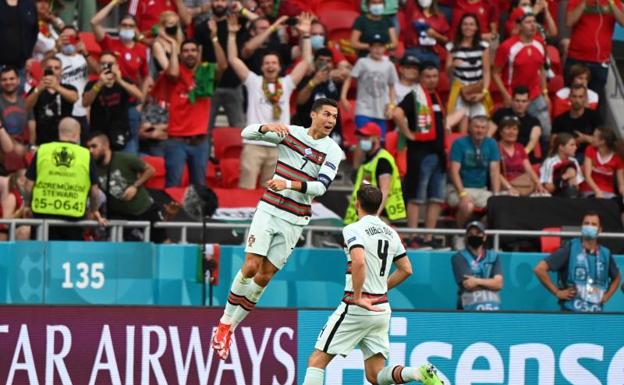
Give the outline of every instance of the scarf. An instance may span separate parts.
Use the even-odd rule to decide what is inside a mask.
[[[191,103],[195,103],[197,97],[209,97],[213,95],[215,86],[216,76],[216,64],[204,62],[199,65],[194,75],[195,85],[188,96]]]
[[[279,120],[281,116],[282,110],[279,104],[281,98],[283,94],[283,89],[281,84],[281,80],[279,78],[275,83],[275,89],[273,93],[270,92],[269,87],[269,83],[263,78],[262,88],[265,98],[270,102],[272,106],[273,118],[275,121]]]
[[[432,141],[436,139],[435,114],[433,110],[433,104],[429,95],[420,84],[412,91],[414,99],[414,106],[416,126],[414,132],[416,141],[424,142],[428,141]],[[402,133],[399,138],[398,149],[400,150],[404,148],[406,144],[406,138]]]

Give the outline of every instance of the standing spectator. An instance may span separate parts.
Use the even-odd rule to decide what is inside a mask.
[[[106,196],[106,218],[134,221],[150,221],[151,225],[164,219],[157,205],[152,199],[144,186],[145,182],[154,175],[155,171],[153,167],[141,160],[137,155],[125,152],[112,151],[109,144],[108,137],[102,133],[95,132],[90,134],[87,143],[88,148],[95,163],[95,171],[98,178],[98,185]],[[166,230],[151,226],[151,240],[156,243],[162,243],[166,238]]]
[[[152,28],[158,24],[162,13],[168,11],[176,12],[180,17],[182,24],[186,26],[190,25],[192,20],[192,16],[185,4],[183,0],[131,0],[129,4],[128,11],[129,15],[136,19],[136,24],[140,33],[145,36],[152,36]],[[121,3],[126,2],[124,0],[113,0],[110,2]]]
[[[514,116],[518,118],[520,122],[518,139],[518,143],[522,144],[525,148],[526,153],[532,156],[532,159],[538,159],[535,155],[535,150],[540,144],[540,138],[542,131],[539,120],[528,112],[529,100],[529,91],[527,87],[523,86],[517,86],[513,88],[513,94],[511,103],[511,107],[500,107],[494,114],[491,121],[488,135],[493,136],[496,134],[502,119],[507,116]]]
[[[547,38],[551,38],[556,39],[558,35],[558,28],[554,18],[550,11],[550,4],[559,2],[560,1],[536,0],[538,1],[526,0],[514,1],[510,4],[509,15],[510,15],[505,24],[505,30],[506,36],[518,35],[519,27],[514,20],[528,9],[536,15],[537,27],[538,33],[544,43]],[[558,12],[553,16],[558,19]],[[554,9],[558,9],[557,5]]]
[[[474,117],[471,121],[469,127],[469,135],[455,140],[451,148],[450,157],[451,161],[450,170],[450,179],[454,188],[450,193],[448,199],[449,205],[458,209],[456,216],[458,227],[463,227],[472,215],[475,209],[484,209],[487,205],[487,201],[491,196],[500,193],[500,152],[494,139],[487,137],[488,118],[484,117]],[[488,190],[488,180],[490,186]],[[459,249],[463,248],[455,246]]]
[[[466,226],[465,242],[466,247],[455,254],[451,260],[453,272],[458,288],[457,310],[495,311],[500,310],[501,301],[499,292],[503,287],[503,280],[502,269],[499,256],[494,250],[489,250],[485,247],[487,239],[484,226],[481,222],[473,221]]]
[[[557,298],[562,311],[573,312],[602,312],[604,304],[606,304],[616,291],[621,280],[621,274],[610,250],[599,244],[598,239],[599,234],[602,230],[600,216],[594,212],[589,212],[584,215],[582,222],[581,237],[573,239],[538,263],[534,270],[535,274],[547,290]],[[557,272],[558,278],[557,285],[552,280],[548,272]]]
[[[365,12],[354,21],[351,37],[351,44],[353,49],[357,50],[359,57],[365,57],[369,52],[373,44],[383,41],[386,48],[390,50],[395,49],[398,43],[398,39],[395,27],[392,20],[389,17],[384,15],[384,0],[366,0],[367,7]]]
[[[489,94],[490,78],[490,55],[489,44],[481,39],[479,20],[475,14],[466,13],[461,17],[453,42],[449,42],[446,46],[449,54],[446,64],[446,71],[454,77],[448,102],[448,112],[452,113],[455,109],[462,109],[467,112],[460,126],[460,132],[467,132],[469,118],[476,116],[488,116],[493,103]]]
[[[555,136],[549,158],[544,161],[540,170],[540,181],[546,190],[552,195],[573,198],[577,197],[580,184],[584,181],[583,174],[575,156],[577,148],[576,141],[572,135],[567,133],[561,133]]]
[[[554,118],[568,111],[571,107],[570,96],[571,85],[578,84],[585,86],[587,89],[587,108],[594,110],[598,109],[599,101],[599,97],[597,93],[591,89],[588,88],[591,75],[589,68],[582,64],[575,64],[570,66],[569,70],[570,86],[558,90],[555,96],[553,103],[552,115]]]
[[[237,44],[243,44],[240,53],[240,57],[246,62],[249,69],[253,72],[258,73],[262,71],[263,60],[265,55],[270,52],[278,54],[282,71],[290,66],[292,57],[292,49],[290,44],[288,44],[285,23],[289,18],[285,15],[276,20],[271,24],[266,17],[260,17],[252,21],[249,31],[249,36],[243,35],[243,39],[239,42],[239,37],[237,34]],[[240,34],[243,27],[241,27]]]
[[[571,34],[568,54],[564,69],[565,73],[570,73],[570,67],[574,64],[584,64],[591,72],[589,87],[600,96],[600,101],[604,102],[605,93],[604,89],[607,81],[608,67],[612,51],[613,37],[615,22],[624,26],[624,19],[623,6],[621,0],[570,0],[567,5],[565,23],[567,27],[571,29]]]
[[[141,123],[139,135],[140,139],[140,144],[139,153],[161,157],[165,157],[164,144],[168,137],[169,111],[165,101],[149,96],[143,106]]]
[[[0,48],[0,65],[8,65],[16,67],[20,73],[20,78],[24,79],[24,75],[23,71],[27,60],[31,57],[37,38],[39,30],[37,21],[37,13],[33,0],[5,0],[0,2]]]
[[[128,115],[128,108],[130,97],[142,100],[142,94],[138,88],[127,79],[123,77],[115,55],[109,52],[104,52],[100,57],[100,66],[101,70],[98,81],[91,81],[86,84],[82,102],[85,107],[90,107],[90,114],[91,130],[106,133],[114,150],[124,149],[127,145],[130,134]]]
[[[44,0],[37,0],[36,5],[38,20],[39,32],[37,36],[37,40],[31,56],[37,61],[41,61],[55,50],[59,33],[65,26],[64,22],[51,11],[51,6],[50,1]]]
[[[586,148],[583,166],[583,172],[586,183],[581,185],[581,191],[584,196],[593,196],[597,198],[614,198],[617,194],[621,195],[624,194],[624,161],[621,156],[622,145],[615,133],[612,129],[604,127],[598,127],[593,134],[592,144]],[[617,185],[618,190],[614,189]]]
[[[477,16],[480,27],[481,37],[484,40],[491,43],[495,42],[499,37],[498,32],[498,24],[499,12],[496,2],[488,2],[485,0],[456,0],[453,6],[451,29],[452,32],[458,31],[458,28],[464,15],[469,13]]]
[[[82,31],[88,31],[90,28],[89,21],[95,13],[97,9],[96,0],[62,0],[62,4],[56,12],[66,25],[74,25],[75,22],[78,29]],[[58,0],[53,3],[59,3]]]
[[[281,69],[281,59],[276,52],[264,54],[262,68],[262,77],[252,72],[238,56],[236,41],[236,37],[240,27],[236,16],[229,16],[228,58],[230,65],[246,87],[248,95],[247,112],[247,121],[249,125],[257,122],[290,124],[290,108],[289,103],[290,97],[307,72],[308,64],[311,60],[310,28],[311,16],[304,13],[300,17],[297,27],[302,39],[303,60],[298,63],[290,74],[284,77],[279,76]],[[277,161],[277,147],[266,142],[254,141],[245,139],[241,160],[241,169],[239,187],[245,189],[255,189],[258,184],[263,185],[271,178]]]
[[[74,105],[80,97],[75,87],[69,84],[61,83],[62,62],[57,58],[52,56],[44,61],[44,75],[40,82],[36,87],[32,89],[26,98],[25,103],[27,108],[33,108],[36,122],[36,138],[35,143],[38,145],[58,140],[58,125],[62,118],[72,116]]]
[[[176,52],[179,52],[180,45],[184,39],[184,33],[177,14],[172,11],[164,11],[160,17],[160,22],[158,26],[158,34],[154,40],[152,47],[152,49],[154,60],[154,64],[158,73],[167,69],[174,50],[173,45],[177,46]]]
[[[167,80],[171,88],[169,103],[170,117],[168,131],[168,138],[165,143],[166,187],[180,185],[185,164],[188,165],[191,184],[205,185],[205,173],[208,160],[208,125],[210,114],[211,95],[218,80],[227,67],[226,57],[216,35],[217,31],[216,24],[212,20],[211,25],[212,40],[217,58],[217,63],[202,63],[198,43],[193,40],[186,40],[182,43],[179,58],[177,51],[172,54],[170,64],[166,72]]]
[[[420,61],[414,55],[405,54],[399,63],[398,76],[398,80],[395,85],[396,100],[400,103],[406,95],[418,88],[419,76],[419,69]]]
[[[519,34],[506,39],[497,50],[494,65],[493,79],[504,100],[504,105],[510,108],[512,101],[511,91],[517,86],[524,85],[529,89],[529,101],[528,112],[539,120],[542,128],[542,135],[549,136],[551,132],[551,124],[550,120],[548,90],[546,86],[546,72],[544,68],[546,61],[546,49],[542,42],[536,38],[536,23],[534,13],[526,11],[515,20],[519,25]]]
[[[438,7],[437,0],[421,0],[415,3],[409,2],[406,8],[407,17],[409,24],[404,34],[404,40],[406,48],[406,53],[417,57],[420,62],[430,61],[440,68],[441,58],[445,58],[444,46],[449,40],[448,36],[449,32],[449,25],[444,15],[439,11]]]

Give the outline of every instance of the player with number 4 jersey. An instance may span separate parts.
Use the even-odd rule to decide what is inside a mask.
[[[387,385],[419,381],[426,385],[443,385],[437,374],[437,370],[429,363],[416,368],[400,366],[385,366],[385,362],[389,355],[390,344],[388,335],[391,315],[391,310],[388,302],[387,291],[401,283],[412,274],[412,267],[400,238],[396,231],[383,222],[376,214],[382,202],[382,192],[371,185],[362,185],[357,193],[356,208],[359,220],[343,228],[343,234],[348,262],[347,266],[345,292],[341,303],[323,328],[317,340],[314,351],[310,357],[303,385],[324,385],[324,372],[326,367],[336,355],[347,356],[356,346],[361,349],[364,358],[366,379],[372,384]],[[396,270],[390,275],[391,263],[396,264]]]
[[[335,125],[338,117],[337,103],[332,99],[322,98],[314,102],[311,112],[312,123],[310,128],[291,125],[275,124],[253,124],[243,129],[242,136],[246,139],[267,141],[278,145],[278,160],[274,176],[267,184],[267,189],[262,197],[254,214],[248,235],[246,247],[246,259],[241,269],[234,278],[222,318],[213,337],[212,346],[223,360],[228,357],[232,333],[240,322],[253,310],[273,275],[284,266],[302,233],[304,225],[309,223],[312,213],[311,205],[314,197],[323,195],[329,187],[336,175],[343,153],[340,148],[329,136]]]

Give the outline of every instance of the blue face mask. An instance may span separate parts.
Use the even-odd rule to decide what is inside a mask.
[[[68,44],[61,47],[61,52],[66,55],[73,55],[76,51],[76,46],[72,44]]]
[[[369,10],[371,14],[377,16],[381,16],[383,13],[384,9],[384,5],[382,4],[374,4],[369,6]]]
[[[367,152],[371,151],[373,147],[373,144],[371,140],[369,139],[362,139],[359,141],[360,149],[361,147],[362,151]]]
[[[325,37],[322,35],[312,35],[310,39],[311,45],[313,50],[317,50],[324,47],[325,45]]]
[[[582,237],[586,239],[592,240],[597,238],[598,234],[598,227],[590,225],[583,225],[581,231]]]

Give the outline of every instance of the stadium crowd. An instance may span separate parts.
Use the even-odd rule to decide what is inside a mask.
[[[80,128],[79,143],[90,150],[99,197],[96,201],[104,217],[156,221],[163,217],[163,209],[155,205],[145,187],[164,189],[192,184],[245,189],[263,187],[276,169],[277,149],[272,143],[241,140],[240,132],[246,125],[258,122],[309,125],[313,101],[325,96],[340,101],[340,119],[332,134],[354,169],[355,186],[368,181],[380,187],[384,195],[382,215],[417,228],[423,207],[425,227],[435,228],[444,209],[452,210],[459,228],[483,212],[491,195],[592,197],[616,200],[621,208],[624,189],[624,152],[615,127],[604,126],[605,88],[615,22],[624,25],[622,0],[568,0],[565,10],[558,0],[514,0],[488,3],[484,0],[133,0],[72,1],[50,0],[0,0],[0,193],[2,218],[19,218],[34,212],[28,186],[37,175],[29,165],[42,145],[59,142],[59,123],[70,117]],[[439,247],[431,235],[406,240],[410,247]],[[18,239],[31,237],[27,228],[18,231]],[[6,237],[7,226],[0,226],[0,237]]]

